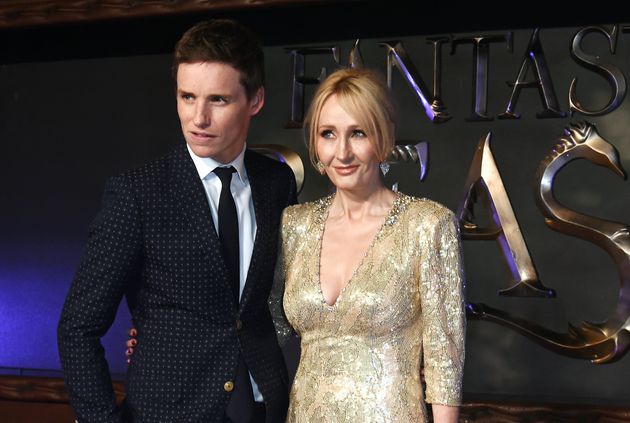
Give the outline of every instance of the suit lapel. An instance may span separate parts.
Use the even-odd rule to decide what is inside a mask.
[[[264,243],[262,240],[269,236],[270,222],[269,196],[267,193],[264,174],[264,169],[259,165],[260,163],[250,151],[246,150],[244,161],[250,185],[251,190],[257,228],[253,246],[252,254],[243,292],[240,303],[240,311],[245,307],[249,299],[258,273],[259,259],[263,254],[262,247]]]
[[[203,247],[208,253],[209,259],[219,261],[224,270],[223,275],[215,275],[213,283],[221,283],[225,285],[226,296],[232,298],[230,285],[227,277],[221,277],[226,275],[227,270],[221,254],[220,242],[214,225],[205,190],[198,173],[184,143],[173,152],[173,170],[169,187],[175,187],[174,197],[177,198],[183,212],[187,217],[193,229],[193,234],[198,234]],[[236,308],[236,304],[232,305]]]

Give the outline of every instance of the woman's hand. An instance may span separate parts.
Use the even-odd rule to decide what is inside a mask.
[[[433,422],[436,423],[457,423],[459,420],[459,407],[455,406],[449,406],[437,404],[432,404]]]

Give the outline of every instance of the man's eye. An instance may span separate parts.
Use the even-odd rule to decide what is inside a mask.
[[[333,131],[329,130],[324,130],[320,132],[320,136],[323,138],[330,139],[334,137],[334,135]]]
[[[210,99],[211,102],[214,103],[224,104],[228,102],[227,98],[220,96],[216,95],[218,96],[211,96]]]
[[[185,101],[190,101],[194,100],[194,96],[192,94],[188,94],[184,93],[185,94],[181,94],[181,98]]]
[[[356,138],[365,138],[367,137],[366,133],[362,130],[358,129],[356,129],[352,131],[352,136]]]

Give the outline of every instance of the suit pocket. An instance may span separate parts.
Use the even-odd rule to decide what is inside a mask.
[[[141,407],[143,403],[161,404],[176,403],[182,401],[182,375],[174,369],[170,368],[170,364],[166,364],[154,363],[152,366],[147,363],[143,363],[142,367],[134,366],[133,359],[127,377],[127,399],[130,403]]]

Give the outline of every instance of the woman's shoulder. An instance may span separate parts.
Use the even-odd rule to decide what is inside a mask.
[[[416,211],[420,211],[424,214],[433,215],[437,217],[450,216],[454,215],[453,211],[444,205],[434,200],[423,197],[418,197],[402,193],[399,193],[400,201],[401,203],[406,204],[406,208]]]
[[[283,225],[298,226],[296,225],[304,226],[308,226],[314,222],[318,222],[325,217],[326,212],[331,200],[332,196],[328,196],[316,200],[290,206],[284,209],[283,216]]]
[[[324,211],[329,203],[331,197],[324,197],[319,199],[302,203],[289,206],[285,208],[284,213],[287,216],[303,216],[305,217]]]
[[[437,201],[422,197],[417,197],[409,195],[400,192],[400,201],[407,213],[421,221],[426,221],[435,223],[446,220],[450,220],[454,217],[454,213],[447,207]]]

